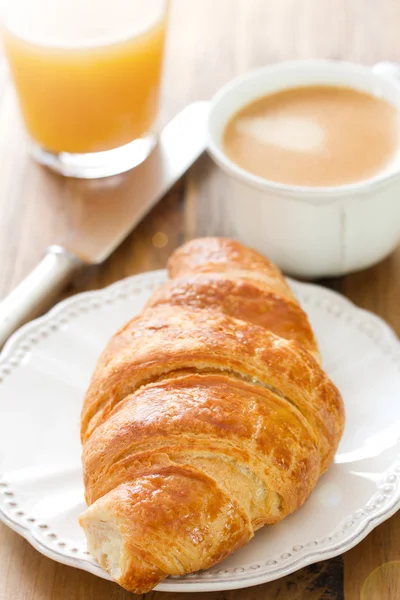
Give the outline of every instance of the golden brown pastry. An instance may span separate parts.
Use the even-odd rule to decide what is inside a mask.
[[[195,273],[228,273],[235,277],[258,282],[264,289],[273,291],[289,299],[294,299],[292,292],[278,268],[267,259],[255,251],[242,245],[235,241],[227,238],[213,238],[197,238],[185,244],[176,250],[168,261],[168,269],[170,277],[174,279],[186,275],[191,275]]]
[[[207,238],[190,242],[176,251],[169,261],[170,282],[154,295],[145,310],[117,332],[100,358],[86,396],[82,414],[83,461],[86,496],[89,507],[79,519],[86,533],[90,552],[118,583],[132,592],[145,593],[169,575],[181,575],[212,566],[246,543],[260,526],[278,522],[302,504],[332,460],[342,433],[345,415],[340,394],[313,357],[319,354],[309,323],[279,271],[267,259],[229,239]]]
[[[221,238],[195,239],[176,251],[169,261],[168,267],[171,280],[153,295],[147,306],[174,305],[218,311],[263,327],[282,337],[298,341],[320,362],[320,356],[316,341],[306,314],[301,308],[279,270],[269,261],[254,251],[246,248],[232,240]]]

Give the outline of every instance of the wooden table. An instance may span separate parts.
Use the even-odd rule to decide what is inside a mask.
[[[400,3],[389,0],[200,0],[173,0],[167,54],[162,121],[165,121],[190,101],[208,98],[230,78],[251,68],[282,59],[319,57],[344,58],[369,64],[385,59],[400,60],[399,24],[400,20]],[[72,225],[75,208],[88,198],[112,202],[115,191],[111,180],[98,184],[63,180],[34,165],[26,155],[26,146],[15,105],[15,99],[4,62],[0,70],[0,297],[10,291],[41,257],[47,245],[59,239]],[[184,180],[162,201],[104,265],[87,269],[65,294],[102,287],[128,275],[163,267],[169,254],[182,241],[198,235],[231,233],[222,215],[214,210],[214,197],[222,192],[218,173],[204,156]],[[371,533],[363,542],[343,556],[309,567],[278,581],[240,591],[200,594],[196,597],[208,600],[308,599],[341,600],[400,600],[400,512]],[[55,563],[36,552],[27,542],[0,524],[0,600],[120,600],[132,597],[117,586],[86,573]],[[382,315],[400,335],[400,250],[379,265],[360,273],[322,283],[341,291],[358,305]],[[187,600],[191,594],[166,594],[153,592],[142,596],[148,600]]]

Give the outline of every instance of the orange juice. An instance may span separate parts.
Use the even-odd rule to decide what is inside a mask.
[[[3,39],[20,103],[23,117],[30,136],[36,144],[53,153],[89,153],[117,148],[143,136],[152,129],[157,112],[166,23],[166,2],[158,0],[146,0],[146,18],[140,13],[138,0],[24,0],[23,9],[14,14],[3,28]]]

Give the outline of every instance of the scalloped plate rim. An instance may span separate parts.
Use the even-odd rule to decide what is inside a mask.
[[[337,556],[351,549],[363,540],[372,530],[395,514],[400,508],[400,486],[391,503],[375,513],[360,519],[358,526],[349,537],[335,543],[326,549],[312,550],[282,565],[258,575],[253,573],[238,579],[221,577],[218,581],[206,580],[201,582],[183,578],[179,580],[171,578],[158,585],[154,590],[168,592],[202,592],[232,590],[255,586],[281,578],[308,565]],[[165,268],[130,276],[103,288],[78,293],[59,302],[46,313],[24,325],[11,336],[0,353],[0,366],[6,361],[18,343],[32,331],[36,329],[77,302],[85,298],[102,296],[131,282],[148,281],[149,277],[157,279],[166,273]],[[15,520],[0,505],[0,521],[27,540],[35,549],[45,556],[59,563],[86,571],[107,580],[112,580],[108,574],[99,566],[92,562],[54,550],[42,543],[34,534],[31,529]],[[365,318],[376,323],[389,339],[391,343],[397,344],[400,351],[400,342],[394,330],[379,316],[367,310],[358,307],[350,300],[334,290],[328,289],[313,283],[299,281],[286,277],[295,290],[313,290],[315,294],[323,295],[346,307],[353,312],[364,314]]]

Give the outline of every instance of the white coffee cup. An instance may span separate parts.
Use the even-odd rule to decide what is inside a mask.
[[[235,79],[226,85],[212,98],[208,127],[208,149],[215,162],[221,167],[226,177],[224,209],[229,208],[229,219],[237,239],[266,255],[289,274],[307,278],[340,275],[367,267],[379,261],[392,252],[400,240],[400,158],[388,167],[373,177],[355,183],[331,187],[311,187],[280,184],[252,174],[233,163],[225,154],[222,143],[223,132],[230,118],[245,105],[262,96],[284,89],[307,85],[340,85],[363,91],[388,101],[400,110],[400,87],[395,78],[400,76],[400,66],[392,63],[381,63],[372,69],[352,63],[326,60],[283,62],[252,71]]]

